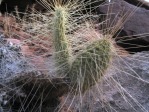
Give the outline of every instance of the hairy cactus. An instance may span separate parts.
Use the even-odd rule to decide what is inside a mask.
[[[70,71],[69,76],[75,89],[77,89],[77,93],[79,90],[82,94],[83,93],[98,82],[104,74],[104,73],[108,66],[110,62],[111,56],[111,44],[109,39],[102,39],[94,42],[86,48],[82,54],[78,55],[74,61],[71,66],[71,70]]]
[[[68,43],[68,39],[66,37],[66,29],[68,14],[65,8],[60,5],[56,5],[54,10],[55,10],[54,14],[53,23],[53,40],[56,53],[55,54],[57,66],[63,69],[63,71],[65,71],[64,69],[68,67],[68,63],[70,54],[69,47],[70,47]]]
[[[70,79],[71,85],[72,87],[73,85],[73,89],[77,94],[80,90],[81,93],[83,93],[98,82],[103,75],[108,66],[110,62],[111,56],[111,46],[110,39],[105,38],[96,41],[92,43],[85,49],[84,49],[83,53],[80,54],[76,57],[72,57],[70,51],[69,52],[70,47],[68,43],[68,39],[66,36],[66,29],[67,23],[68,13],[65,7],[61,6],[62,5],[57,5],[56,7],[55,5],[54,17],[53,21],[54,25],[53,27],[54,31],[53,36],[54,43],[56,54],[55,58],[56,56],[57,65],[62,67],[63,68],[58,70],[61,72],[57,72],[61,74],[63,73]],[[70,57],[74,59],[75,58],[75,60],[70,62]]]

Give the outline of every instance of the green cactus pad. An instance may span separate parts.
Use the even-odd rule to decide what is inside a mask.
[[[104,74],[110,62],[111,56],[111,44],[108,39],[102,39],[95,42],[94,42],[86,48],[86,49],[82,54],[78,55],[72,64],[71,69],[69,75],[71,82],[72,83],[74,87],[77,92],[80,91],[82,93],[83,93],[98,82]]]
[[[64,69],[67,68],[68,68],[68,61],[70,56],[69,45],[68,39],[66,37],[66,28],[68,15],[66,9],[63,7],[59,5],[60,6],[56,6],[55,8],[53,22],[53,40],[56,54],[55,57],[57,65],[58,66],[60,67],[60,65],[62,69],[63,67],[63,70],[60,71],[65,71]]]

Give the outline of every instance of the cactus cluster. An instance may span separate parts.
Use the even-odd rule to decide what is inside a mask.
[[[104,73],[108,67],[109,64],[111,59],[111,44],[110,39],[106,38],[107,37],[99,39],[98,40],[93,42],[84,49],[82,53],[80,53],[76,56],[71,56],[71,54],[69,42],[68,40],[69,40],[66,34],[66,32],[68,21],[68,16],[69,14],[65,8],[67,7],[60,5],[56,5],[54,10],[53,25],[53,38],[55,50],[56,54],[55,57],[57,64],[57,66],[65,66],[60,69],[59,70],[58,74],[62,74],[66,73],[66,77],[69,78],[71,83],[70,84],[74,91],[83,93],[98,82],[104,74]],[[72,59],[75,59],[72,61],[68,61]]]

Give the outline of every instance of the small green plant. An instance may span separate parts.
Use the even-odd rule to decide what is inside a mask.
[[[83,93],[98,82],[104,74],[104,73],[108,66],[110,62],[111,56],[111,44],[108,39],[102,39],[94,42],[86,48],[83,52],[84,53],[79,54],[74,61],[71,66],[71,71],[70,69],[69,77],[74,85],[78,92],[79,89],[80,90],[82,94]]]
[[[54,9],[53,27],[54,31],[53,35],[54,45],[56,53],[55,59],[56,59],[58,67],[59,66],[66,66],[61,69],[60,69],[58,73],[62,74],[63,72],[68,74],[66,76],[70,79],[71,85],[72,88],[73,86],[73,91],[76,91],[77,94],[80,90],[80,92],[83,93],[98,82],[104,74],[104,73],[108,66],[110,62],[111,56],[111,46],[110,39],[106,38],[100,39],[96,41],[91,43],[86,49],[84,49],[82,53],[78,54],[76,57],[72,57],[71,55],[69,42],[67,37],[66,34],[67,24],[69,12],[68,14],[66,7],[59,4],[60,5],[56,5]],[[69,61],[71,56],[72,60],[73,59],[75,60],[73,61]]]
[[[54,9],[55,10],[54,14],[53,23],[53,41],[56,53],[55,58],[56,56],[56,61],[58,66],[65,66],[65,68],[69,67],[68,66],[68,63],[70,55],[71,55],[69,50],[70,46],[69,45],[68,40],[65,33],[66,33],[66,26],[67,22],[68,14],[65,7],[64,7],[60,5],[56,5]],[[67,70],[69,69],[67,69],[65,69]],[[64,69],[63,71],[65,71]]]

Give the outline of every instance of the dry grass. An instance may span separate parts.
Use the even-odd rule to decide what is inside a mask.
[[[133,94],[130,94],[129,90],[128,90],[122,86],[118,79],[116,79],[114,74],[119,75],[120,72],[125,73],[126,77],[133,77],[135,81],[140,81],[143,85],[144,83],[148,84],[149,82],[141,78],[137,72],[132,68],[131,63],[127,62],[123,58],[123,56],[129,56],[128,52],[125,51],[118,46],[116,44],[115,40],[112,38],[117,32],[124,24],[135,12],[137,8],[130,12],[126,13],[114,23],[115,25],[111,28],[111,23],[108,21],[110,17],[110,9],[107,13],[107,18],[104,22],[99,24],[94,24],[96,23],[92,22],[100,17],[97,15],[93,15],[92,13],[82,14],[80,10],[86,10],[85,6],[92,3],[82,4],[77,1],[72,4],[68,1],[67,9],[70,15],[68,18],[68,24],[66,30],[66,34],[68,38],[68,42],[70,42],[71,46],[70,50],[71,50],[73,55],[77,57],[76,61],[70,60],[73,62],[72,65],[73,70],[70,72],[75,76],[79,75],[80,77],[74,78],[77,82],[81,83],[80,84],[78,90],[81,92],[75,95],[75,94],[68,93],[59,106],[57,111],[61,111],[67,104],[67,109],[64,111],[70,111],[71,109],[75,112],[76,111],[83,112],[83,107],[86,101],[88,104],[88,110],[93,111],[95,107],[93,104],[97,99],[100,103],[99,107],[100,106],[106,110],[104,111],[110,111],[105,109],[110,107],[111,111],[117,111],[113,108],[109,102],[109,98],[107,94],[108,94],[104,85],[106,84],[111,90],[115,89],[119,92],[120,96],[125,103],[135,111],[137,111],[133,105],[134,103],[139,107],[142,112],[146,112],[149,111],[145,109],[139,101],[135,98]],[[34,13],[27,15],[21,21],[19,26],[21,30],[30,36],[27,38],[23,38],[23,42],[28,43],[34,43],[38,48],[42,47],[47,50],[40,56],[51,54],[54,55],[58,53],[59,51],[54,52],[53,48],[52,37],[53,30],[50,26],[52,25],[53,11],[53,5],[54,4],[50,5],[50,1],[46,2],[42,1],[42,4],[46,7],[48,11],[44,14],[34,11]],[[87,56],[87,52],[83,53],[85,48],[89,49],[93,47],[90,52],[93,52],[93,56],[89,54],[90,59],[94,59],[93,60],[96,64],[99,60],[98,56],[104,55],[109,56],[109,54],[102,52],[103,53],[94,51],[97,46],[88,46],[92,43],[96,41],[100,43],[99,39],[107,37],[108,36],[110,43],[114,47],[107,50],[111,50],[110,55],[114,57],[114,60],[108,64],[109,68],[106,72],[104,70],[100,73],[105,72],[103,78],[99,78],[100,82],[96,79],[98,79],[97,73],[98,74],[96,66],[92,66],[92,64],[86,64],[90,61],[87,60],[85,65],[82,61],[82,59]],[[54,66],[59,62],[55,61],[48,64],[52,65],[54,68],[54,70],[46,69],[50,73],[47,75],[51,75],[51,73],[55,73],[58,70],[65,69],[65,64],[58,66]],[[116,59],[121,60],[124,64],[132,73],[127,72],[123,68],[119,68],[114,61]],[[85,86],[83,87],[81,84],[85,79],[89,85],[95,85],[86,92],[82,91],[80,87],[87,88]],[[107,27],[99,31],[95,28],[103,24]],[[99,63],[101,66],[101,63],[105,64],[105,61],[109,60],[106,58]],[[86,77],[85,70],[89,70],[88,74],[90,77]],[[94,84],[91,83],[91,78],[95,79]],[[85,75],[83,81],[81,79],[81,75]],[[54,2],[52,3],[61,4],[60,1]],[[90,72],[97,72],[95,76]],[[41,68],[39,71],[46,70]],[[135,61],[141,61],[134,58]],[[104,45],[107,49],[106,42]],[[98,48],[101,44],[97,44]],[[78,55],[82,57],[78,59]],[[25,37],[23,36],[19,34],[20,37]],[[147,60],[149,57],[147,54]],[[89,68],[83,68],[87,66]],[[98,68],[98,72],[99,70],[102,68]],[[78,69],[73,69],[76,67]],[[35,58],[35,55],[32,56]],[[108,66],[106,65],[105,69]],[[97,53],[97,57],[95,56]],[[81,66],[81,70],[80,67],[77,66]],[[44,62],[41,63],[45,64]],[[128,100],[131,99],[132,101]],[[120,76],[123,77],[125,76]],[[106,32],[105,31],[106,28]]]

